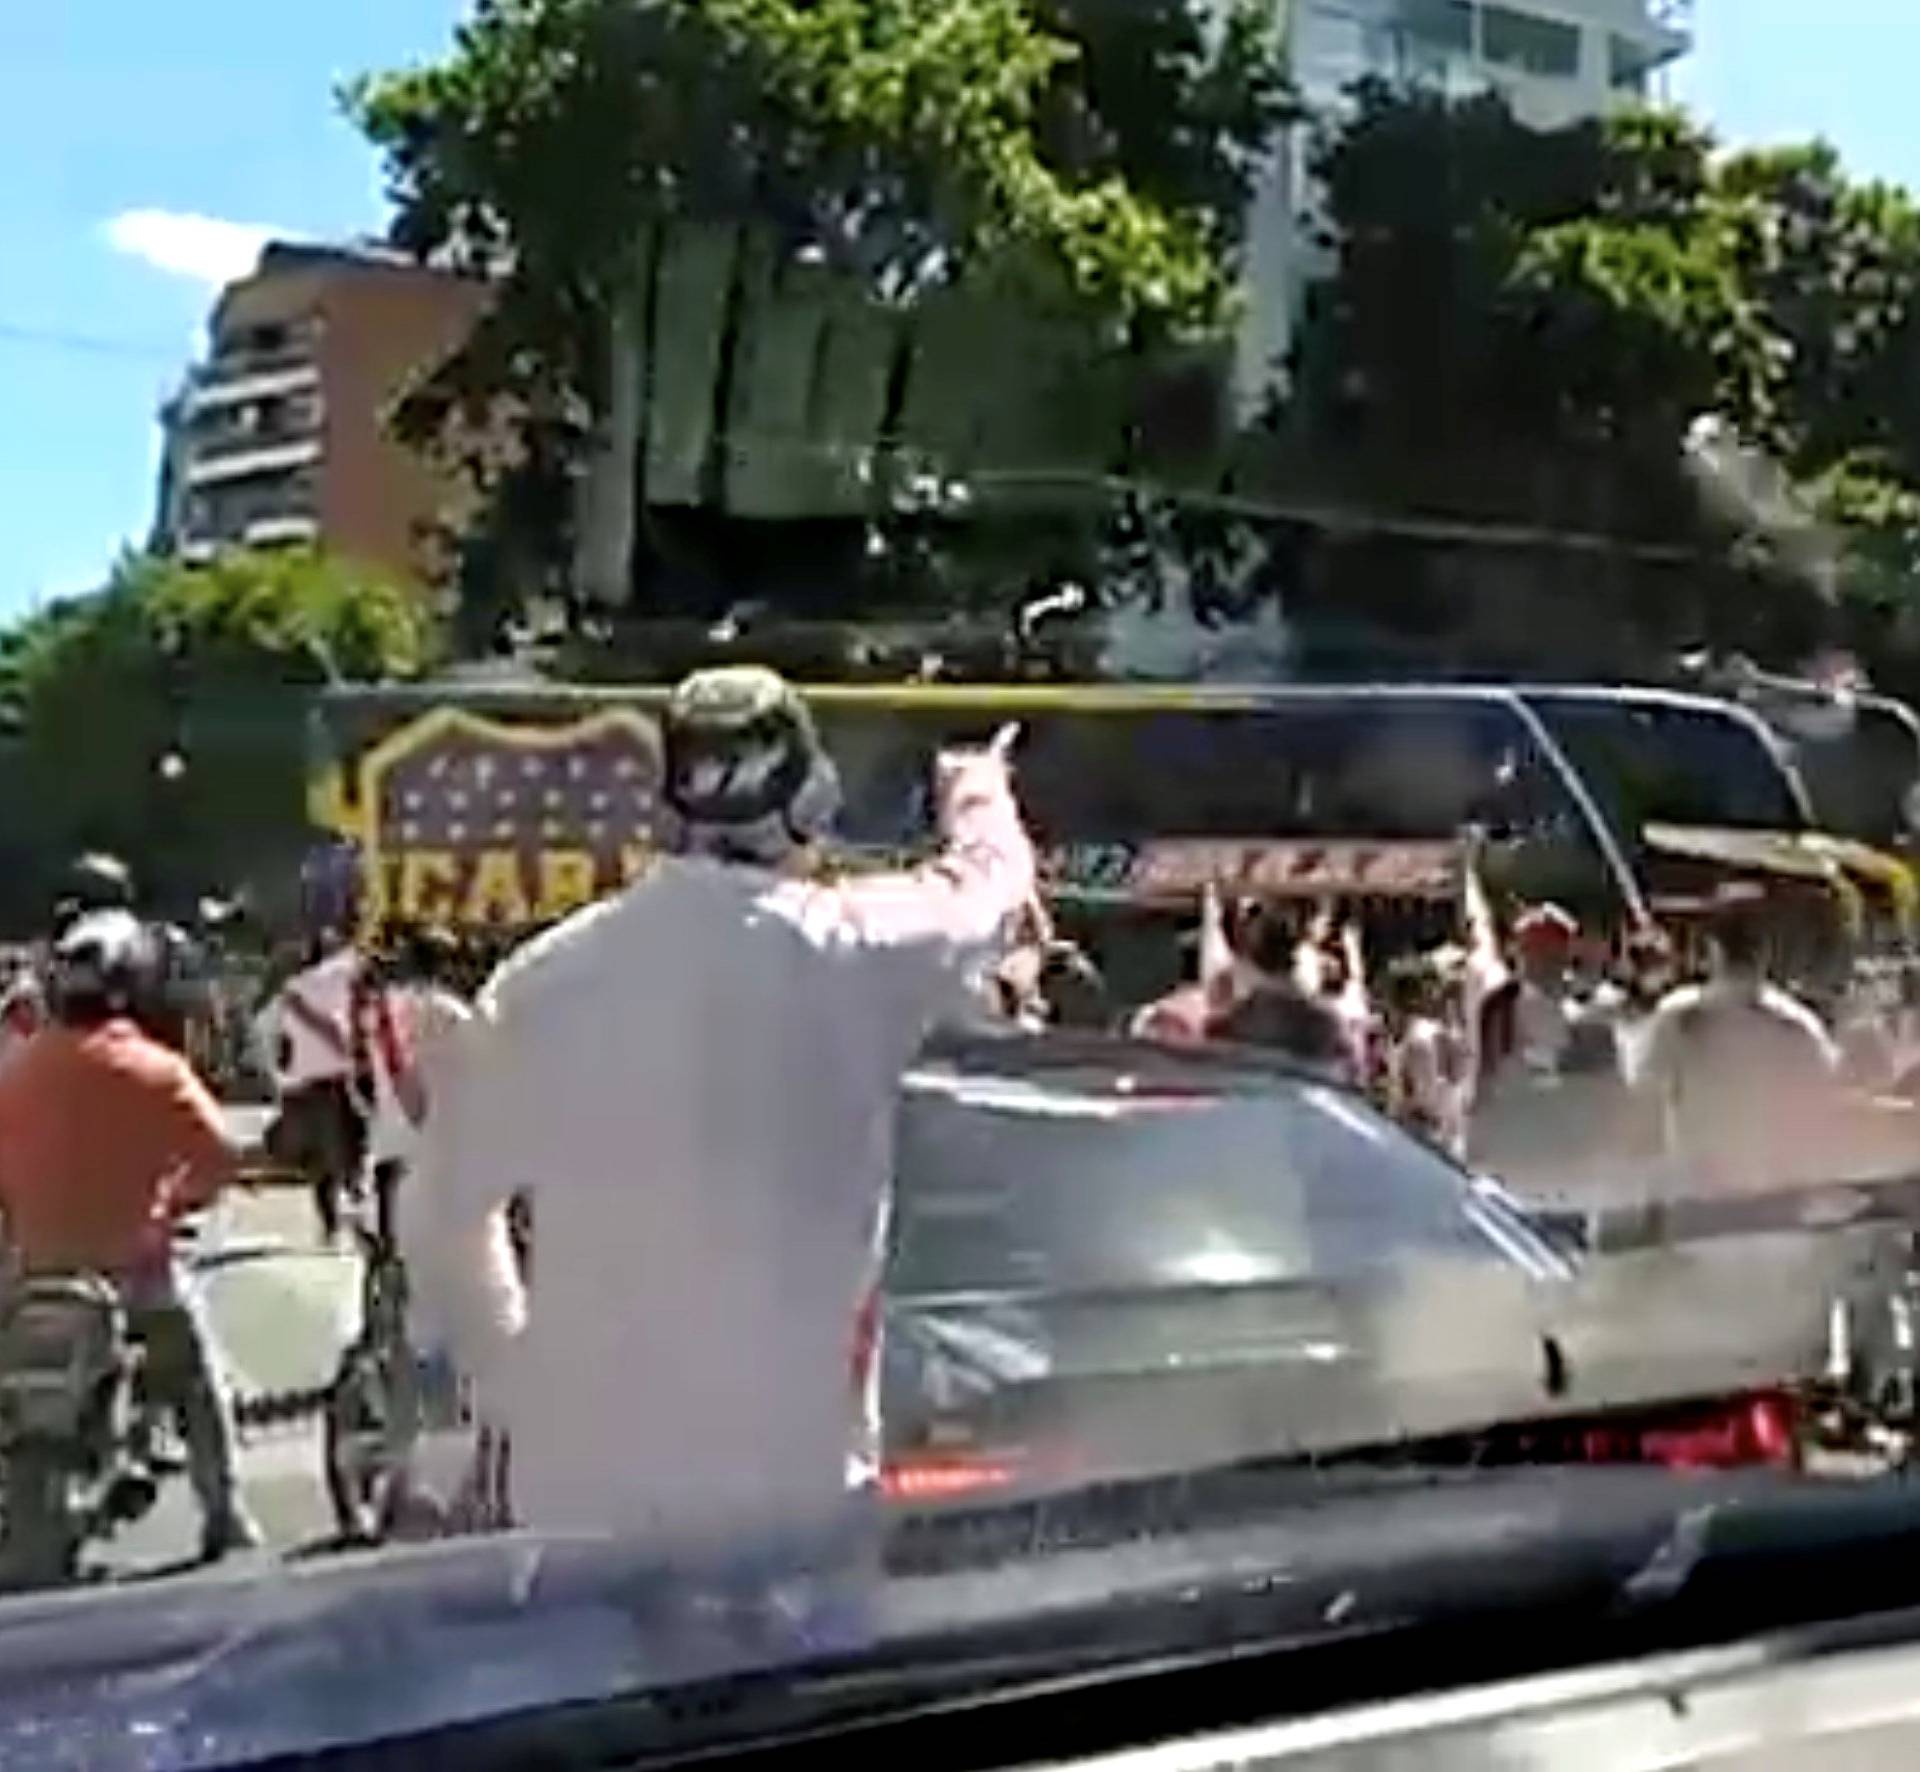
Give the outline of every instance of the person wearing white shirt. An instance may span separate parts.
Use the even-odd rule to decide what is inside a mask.
[[[325,931],[317,938],[307,963],[274,994],[255,1021],[254,1036],[269,1062],[281,1105],[267,1140],[269,1155],[308,1178],[323,1238],[330,1245],[338,1236],[341,1193],[356,1184],[365,1146],[365,1120],[353,1073],[353,1011],[361,960],[338,931]]]
[[[1646,1164],[1635,1105],[1624,1078],[1625,1053],[1614,1029],[1612,1012],[1583,1000],[1575,988],[1574,961],[1582,933],[1574,916],[1551,903],[1528,906],[1513,919],[1509,962],[1472,856],[1466,874],[1469,947],[1464,983],[1469,1050],[1465,1153],[1468,1161],[1542,1204],[1582,1210],[1642,1194]]]
[[[1672,991],[1658,1004],[1646,1029],[1637,1080],[1658,1114],[1673,1188],[1686,1193],[1749,1193],[1847,1178],[1847,1145],[1853,1118],[1842,1082],[1840,1051],[1815,1011],[1765,978],[1762,928],[1755,910],[1735,905],[1722,913],[1713,931],[1713,973],[1706,983]]]
[[[771,671],[742,668],[698,673],[675,692],[663,721],[663,798],[678,822],[669,853],[620,896],[582,912],[512,956],[483,993],[429,1122],[422,1164],[448,1246],[474,1251],[500,1205],[523,1191],[531,1200],[535,1252],[523,1334],[506,1346],[456,1348],[458,1362],[496,1382],[511,1440],[514,1519],[545,1532],[627,1535],[670,1565],[760,1570],[771,1590],[808,1571],[841,1570],[859,1594],[878,1576],[872,1492],[877,1364],[872,1337],[899,1081],[931,1026],[954,1011],[1035,892],[1035,858],[1011,793],[1004,732],[989,749],[935,759],[935,802],[943,848],[917,870],[825,877],[813,851],[837,804],[837,777],[798,695]],[[472,1259],[437,1277],[480,1286]],[[484,1326],[486,1310],[452,1310],[453,1321]]]

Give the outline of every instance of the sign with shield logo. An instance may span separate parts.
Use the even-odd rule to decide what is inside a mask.
[[[451,706],[435,710],[404,727],[368,753],[361,766],[360,803],[364,810],[366,879],[372,915],[464,928],[519,929],[553,921],[624,885],[643,868],[654,847],[659,806],[660,750],[657,728],[637,711],[613,709],[561,727],[491,721]]]

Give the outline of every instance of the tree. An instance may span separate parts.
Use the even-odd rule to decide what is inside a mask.
[[[1906,193],[1880,183],[1852,184],[1830,145],[1818,143],[1731,155],[1716,169],[1715,196],[1743,233],[1742,276],[1780,347],[1781,422],[1771,440],[1798,469],[1816,471],[1859,451],[1891,452],[1908,474],[1920,469],[1920,395],[1909,388],[1920,310],[1920,212]]]
[[[1453,106],[1432,95],[1404,95],[1375,82],[1356,93],[1353,118],[1324,139],[1318,157],[1338,269],[1314,300],[1301,356],[1310,423],[1414,449],[1585,447],[1633,448],[1677,464],[1685,428],[1700,411],[1724,410],[1745,428],[1769,414],[1776,348],[1741,271],[1746,235],[1715,194],[1711,139],[1677,115],[1637,112],[1546,133],[1526,129],[1493,97]]]
[[[181,904],[200,892],[266,882],[305,842],[303,802],[307,697],[328,680],[411,676],[432,658],[434,626],[417,593],[327,557],[303,551],[234,552],[200,568],[135,554],[122,559],[101,591],[41,610],[0,637],[0,700],[9,733],[0,760],[11,862],[3,912],[14,927],[31,927],[44,913],[48,872],[84,846],[123,852],[160,895]]]
[[[1550,529],[1576,504],[1583,523],[1699,551],[1704,571],[1718,555],[1748,574],[1755,595],[1840,596],[1834,626],[1885,643],[1920,632],[1910,612],[1920,539],[1920,215],[1904,192],[1851,180],[1825,144],[1729,155],[1679,113],[1637,111],[1547,134],[1524,130],[1492,99],[1459,105],[1367,89],[1320,154],[1337,269],[1314,299],[1303,343],[1297,425],[1314,444],[1373,459],[1379,496],[1389,505],[1439,461],[1489,503],[1474,514]],[[1734,456],[1732,472],[1704,472],[1690,443],[1709,419]]]
[[[1285,106],[1272,10],[1258,1],[1144,0],[1123,7],[1065,0],[482,0],[443,63],[361,82],[347,95],[351,111],[384,158],[400,244],[495,275],[500,296],[471,341],[404,404],[400,422],[415,442],[486,427],[507,403],[533,443],[518,459],[489,458],[491,501],[558,519],[570,480],[585,472],[589,534],[546,538],[549,562],[573,548],[589,593],[624,596],[635,506],[643,528],[655,498],[646,480],[658,363],[675,352],[660,312],[676,225],[737,228],[730,269],[708,310],[722,321],[706,398],[715,413],[701,504],[720,505],[749,295],[764,265],[817,267],[897,321],[886,393],[865,448],[898,451],[914,315],[931,296],[956,289],[1060,320],[1101,351],[1220,334],[1233,314],[1234,261],[1249,176]],[[527,562],[498,530],[476,558],[477,577],[495,586]],[[888,515],[884,487],[913,474],[883,460],[872,477],[877,514]],[[1032,364],[1003,363],[997,372],[1031,378]]]
[[[1031,0],[1040,27],[1076,51],[1056,64],[1037,104],[1035,129],[1047,161],[1078,180],[1115,176],[1168,213],[1191,218],[1233,272],[1258,174],[1272,152],[1275,130],[1299,117],[1276,39],[1270,0],[1222,0],[1198,6],[1184,0]]]

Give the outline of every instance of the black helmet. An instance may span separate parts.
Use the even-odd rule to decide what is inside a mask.
[[[674,691],[663,719],[663,798],[689,829],[689,841],[741,859],[768,859],[790,845],[822,835],[840,806],[838,776],[819,739],[812,717],[797,692],[774,671],[745,665],[695,672]]]
[[[387,947],[387,960],[392,976],[404,982],[446,984],[458,977],[460,957],[458,941],[447,931],[434,926],[413,925],[395,931]]]
[[[150,929],[126,909],[105,909],[85,913],[67,927],[55,945],[46,986],[51,1013],[60,1022],[86,1024],[136,1012],[151,994],[160,969],[155,940]]]
[[[54,927],[56,934],[81,917],[96,911],[131,910],[136,896],[131,872],[121,859],[105,852],[90,852],[77,857],[67,868],[54,908]]]

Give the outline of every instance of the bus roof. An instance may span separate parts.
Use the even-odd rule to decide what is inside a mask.
[[[887,683],[816,682],[796,678],[794,687],[813,700],[851,705],[892,703],[907,699],[927,707],[986,706],[1121,712],[1129,709],[1242,708],[1288,701],[1325,702],[1369,695],[1402,700],[1450,700],[1513,708],[1522,698],[1514,685],[1392,682],[1300,683],[1033,683],[1029,682]],[[591,709],[665,700],[672,690],[665,684],[587,685],[531,680],[511,682],[448,678],[408,684],[338,684],[319,691],[321,705],[428,707],[454,701],[476,708],[547,704]]]
[[[1711,694],[1654,687],[1556,683],[1550,684],[1517,683],[1509,686],[1516,695],[1533,704],[1614,703],[1631,706],[1655,707],[1731,717],[1738,722],[1764,727],[1764,723],[1745,705]]]
[[[815,681],[795,678],[795,687],[813,698],[854,703],[912,699],[925,705],[1022,704],[1033,707],[1092,708],[1237,706],[1291,700],[1335,700],[1362,695],[1398,699],[1440,699],[1487,703],[1610,703],[1689,710],[1764,725],[1752,708],[1722,696],[1660,687],[1598,683],[1417,681],[1408,679],[1292,682],[1030,682],[1026,681],[892,682]],[[386,702],[398,706],[428,706],[455,699],[476,706],[553,702],[591,708],[665,699],[672,691],[667,683],[581,684],[532,677],[510,681],[446,677],[411,683],[338,683],[318,691],[322,703]],[[1859,706],[1893,714],[1920,733],[1920,721],[1903,704],[1880,696],[1861,696]]]

